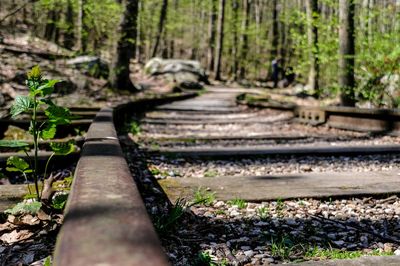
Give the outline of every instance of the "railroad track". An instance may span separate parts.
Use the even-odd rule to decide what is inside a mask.
[[[139,136],[130,136],[130,139],[139,143],[139,149],[132,148],[127,154],[135,159],[129,160],[131,165],[142,156],[146,156],[145,163],[152,174],[143,176],[138,179],[145,183],[154,175],[159,184],[172,202],[179,202],[182,198],[192,202],[201,189],[215,197],[217,201],[209,206],[191,206],[192,216],[181,223],[174,235],[181,243],[168,236],[162,236],[164,246],[174,265],[184,265],[200,252],[208,251],[219,262],[225,259],[234,264],[263,264],[274,259],[267,255],[269,251],[256,250],[264,242],[259,238],[252,236],[252,230],[266,230],[263,226],[257,225],[260,220],[254,213],[263,208],[273,209],[272,220],[296,231],[296,227],[287,223],[285,218],[273,219],[274,215],[281,215],[276,210],[277,198],[285,204],[295,204],[298,198],[316,198],[319,206],[327,204],[325,199],[355,197],[361,201],[365,197],[374,195],[378,198],[386,194],[397,194],[400,190],[397,184],[400,172],[399,137],[386,135],[387,128],[374,128],[377,124],[373,118],[360,119],[366,114],[349,110],[341,111],[345,118],[338,119],[334,114],[341,110],[325,110],[322,115],[319,110],[302,114],[299,108],[288,109],[284,106],[266,109],[256,109],[235,105],[236,97],[240,91],[228,91],[215,88],[197,98],[161,106],[140,116],[141,132]],[[336,233],[321,229],[322,234],[307,236],[316,239],[311,242],[322,246],[324,233],[332,235],[330,243],[335,248],[355,248],[348,239],[342,240],[335,235],[344,231],[335,227]],[[296,213],[298,222],[303,225],[314,216],[305,211],[305,215]],[[144,198],[149,198],[149,212],[154,211],[154,203],[160,195],[156,194],[152,197],[145,193]],[[229,202],[239,200],[249,202],[245,211]],[[390,117],[379,116],[381,126],[389,123]],[[339,126],[331,121],[343,121],[354,124],[351,126]],[[272,233],[275,238],[291,234],[287,231],[278,234]],[[197,241],[203,248],[193,248],[192,241]],[[293,209],[282,216],[294,217]],[[235,226],[245,228],[243,231],[227,228]],[[397,238],[391,240],[396,250],[398,242]],[[237,219],[251,219],[250,225]],[[307,237],[303,236],[295,239],[303,243]],[[240,240],[254,238],[254,244]],[[223,226],[222,233],[211,229]],[[265,223],[276,230],[282,230],[270,223]],[[326,221],[320,224],[323,229],[330,222]],[[228,246],[232,241],[238,241],[238,245]],[[275,256],[276,262],[283,262],[282,258]],[[179,252],[183,247],[191,246],[184,252]],[[162,212],[156,212],[155,217],[163,216]],[[225,250],[235,251],[233,257]],[[334,213],[340,212],[340,208],[335,207]],[[225,236],[227,232],[232,233],[230,237]],[[209,228],[205,231],[204,224]],[[378,225],[373,225],[376,231]],[[367,226],[361,223],[360,227]]]
[[[397,180],[400,157],[397,153],[398,137],[332,129],[328,126],[312,127],[297,123],[293,111],[257,110],[236,105],[236,97],[242,90],[211,88],[207,94],[189,100],[190,95],[166,99],[146,100],[104,109],[97,113],[88,131],[75,174],[75,179],[65,212],[64,224],[58,238],[55,255],[55,265],[168,265],[168,258],[174,265],[187,265],[201,252],[210,252],[218,262],[224,259],[234,264],[282,262],[279,256],[271,256],[269,248],[274,237],[291,236],[294,231],[300,240],[312,239],[310,243],[319,243],[328,237],[325,233],[328,229],[334,247],[346,249],[351,241],[347,236],[342,239],[337,236],[347,232],[353,243],[363,237],[367,239],[367,249],[380,242],[391,244],[393,251],[399,247],[396,229],[399,200],[395,197],[380,199],[387,194],[397,194],[400,190]],[[166,255],[147,213],[152,214],[153,221],[159,215],[165,215],[167,195],[172,202],[183,197],[190,201],[194,193],[203,189],[218,199],[206,206],[191,206],[191,213],[186,213],[173,237],[161,235]],[[116,132],[134,115],[136,121],[141,118],[140,136]],[[361,259],[366,263],[373,261],[381,263],[399,263],[398,259],[392,257],[372,258]],[[244,210],[228,200],[240,200],[248,202]],[[360,196],[353,200],[323,200],[330,197],[347,197]],[[338,212],[344,219],[332,218],[327,210]],[[371,217],[357,209],[369,205]],[[315,232],[304,235],[304,228],[315,227]],[[363,217],[364,221],[347,220],[353,215]],[[266,210],[266,220],[260,218],[260,210]],[[161,105],[172,100],[184,100]],[[378,218],[377,222],[372,219],[373,214]],[[363,198],[374,194],[380,196]],[[309,197],[314,199],[294,200]],[[366,167],[368,173],[361,172]]]

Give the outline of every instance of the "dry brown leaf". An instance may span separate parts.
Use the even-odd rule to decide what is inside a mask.
[[[13,230],[12,232],[4,234],[0,236],[0,240],[6,243],[11,244],[19,241],[28,239],[29,238],[34,234],[28,230],[24,230],[16,231],[18,230]]]

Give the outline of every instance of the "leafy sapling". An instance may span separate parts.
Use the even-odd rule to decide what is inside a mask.
[[[23,159],[18,157],[11,157],[7,162],[8,167],[7,170],[21,172],[27,179],[27,174],[31,174],[33,178],[35,186],[36,201],[40,202],[42,196],[39,192],[39,167],[38,154],[39,150],[38,143],[40,139],[46,140],[54,138],[57,126],[62,125],[69,124],[71,117],[70,111],[66,108],[58,106],[51,101],[51,96],[54,91],[54,85],[58,83],[58,80],[48,80],[43,78],[39,66],[35,66],[27,75],[26,84],[29,90],[29,94],[25,96],[17,96],[11,110],[11,115],[14,118],[23,113],[27,113],[31,114],[31,118],[29,132],[33,137],[33,159],[28,155],[29,163]],[[46,173],[49,162],[54,154],[66,155],[74,150],[74,145],[71,141],[67,143],[59,144],[52,143],[50,146],[53,150],[53,154],[46,164],[45,174],[44,178],[46,178]],[[11,141],[1,140],[0,146],[25,148],[28,144],[22,141]],[[47,118],[43,120],[39,120],[37,115],[39,110],[43,110]]]

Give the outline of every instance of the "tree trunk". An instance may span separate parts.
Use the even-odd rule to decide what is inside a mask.
[[[166,21],[168,4],[168,0],[163,0],[163,1],[160,13],[160,17],[158,27],[158,32],[156,38],[155,43],[152,54],[152,57],[155,57],[157,54],[158,48],[160,43],[161,37],[163,33],[164,27]]]
[[[278,25],[279,27],[278,20],[278,0],[272,0],[272,28],[270,33],[271,35],[271,41],[270,56],[270,60],[271,66],[269,69],[269,73],[268,75],[271,79],[273,75],[272,65],[272,61],[278,58],[278,50],[279,38]]]
[[[278,0],[273,0],[272,3],[272,22],[271,41],[272,39],[271,48],[271,61],[278,57],[278,47],[279,41],[278,22],[279,24],[278,17]]]
[[[67,3],[66,22],[68,26],[64,35],[64,47],[66,47],[68,49],[72,49],[74,44],[74,18],[72,2],[71,0],[68,0]]]
[[[209,36],[208,43],[208,49],[207,53],[208,63],[208,69],[211,73],[214,69],[214,57],[216,28],[215,25],[217,17],[217,4],[216,0],[211,0],[211,7],[209,19],[208,32]]]
[[[248,0],[243,0],[243,16],[242,25],[241,46],[241,54],[240,58],[241,60],[240,73],[239,75],[241,79],[244,79],[246,74],[246,70],[245,65],[247,65],[248,42],[249,19],[250,13],[250,1]]]
[[[221,80],[221,62],[223,49],[224,29],[225,6],[225,0],[220,0],[219,3],[218,21],[217,32],[217,33],[216,54],[214,72],[214,76],[216,80]]]
[[[138,90],[137,89],[132,82],[129,77],[130,71],[130,59],[134,57],[136,45],[132,40],[136,40],[137,32],[138,0],[126,0],[123,2],[125,9],[120,25],[119,29],[120,37],[118,42],[116,54],[115,59],[112,63],[109,79],[111,87],[120,90],[126,90],[134,92]]]
[[[318,97],[320,96],[319,85],[319,74],[320,70],[319,63],[319,52],[318,33],[318,29],[317,24],[319,17],[318,4],[318,0],[306,0],[307,16],[307,23],[308,43],[310,51],[309,55],[310,65],[310,70],[308,80],[308,84],[311,90],[312,90],[316,93]]]
[[[342,91],[341,96],[341,104],[344,106],[355,106],[354,92],[355,82],[354,72],[355,60],[355,47],[354,24],[354,17],[355,5],[354,0],[340,0],[339,3],[339,71],[339,85]]]
[[[239,4],[239,0],[232,0],[232,51],[232,58],[233,62],[232,67],[232,76],[233,80],[237,81],[238,77],[238,68],[239,64],[238,51],[238,20]]]
[[[75,37],[76,35],[75,41],[75,45],[74,50],[79,51],[83,50],[82,49],[82,39],[83,21],[83,16],[84,0],[78,0],[78,10],[75,27]]]

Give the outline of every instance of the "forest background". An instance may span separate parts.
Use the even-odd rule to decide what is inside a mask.
[[[354,43],[355,55],[349,55],[354,61],[354,72],[355,82],[351,94],[359,100],[366,99],[380,107],[383,103],[383,94],[387,93],[387,86],[381,82],[383,78],[398,83],[400,49],[398,45],[400,37],[400,2],[396,0],[360,0],[346,1],[324,0],[129,0],[0,0],[0,20],[10,13],[17,11],[1,21],[1,30],[24,32],[52,41],[79,54],[95,54],[111,61],[119,38],[126,33],[120,27],[126,6],[131,2],[135,2],[134,14],[130,14],[136,21],[134,39],[127,39],[134,44],[134,59],[139,63],[144,63],[153,57],[199,60],[214,79],[220,79],[245,82],[265,81],[271,76],[271,60],[281,57],[283,69],[292,67],[297,76],[298,81],[309,86],[318,97],[332,96],[339,92],[346,93],[339,74],[340,44],[344,35],[339,34],[341,25],[340,12],[343,7],[339,2],[351,2],[350,16],[346,16],[353,28],[350,37]],[[399,101],[392,88],[390,94],[392,100],[389,107],[398,107]]]

